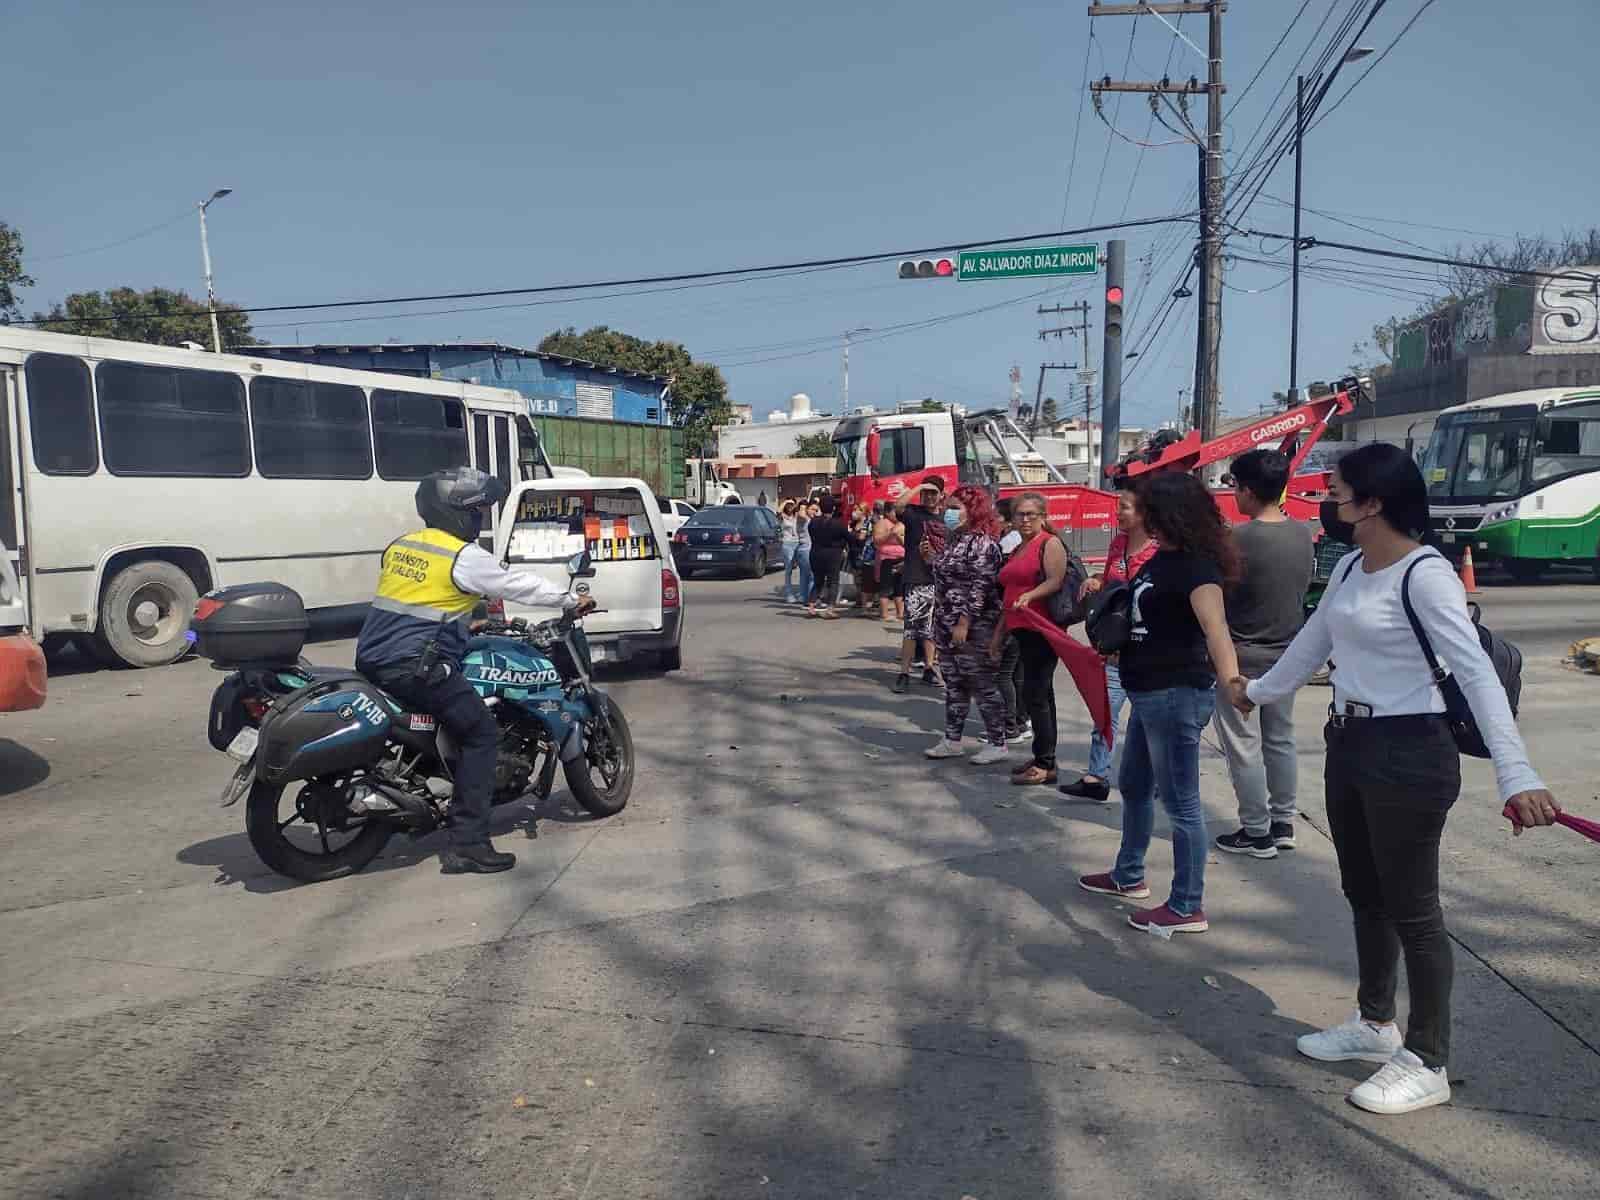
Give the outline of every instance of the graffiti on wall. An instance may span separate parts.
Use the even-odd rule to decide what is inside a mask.
[[[1524,353],[1531,347],[1534,303],[1534,289],[1526,285],[1501,285],[1457,303],[1448,304],[1396,330],[1394,350],[1395,368],[1401,370],[1445,366],[1453,361],[1483,353]]]
[[[1535,294],[1531,351],[1538,353],[1600,352],[1600,266],[1574,267],[1557,276],[1541,279]]]

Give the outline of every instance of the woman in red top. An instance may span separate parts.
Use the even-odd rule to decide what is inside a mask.
[[[1084,582],[1083,593],[1085,597],[1099,590],[1108,582],[1128,583],[1159,549],[1159,545],[1145,527],[1135,499],[1131,481],[1125,480],[1119,495],[1118,514],[1119,531],[1109,546],[1104,571]],[[1079,779],[1058,788],[1063,794],[1104,803],[1109,803],[1109,775],[1112,753],[1097,729],[1092,733],[1088,771]],[[1126,699],[1113,655],[1106,663],[1107,687],[1110,709],[1110,722],[1114,740],[1119,735],[1121,715]]]
[[[1018,707],[1027,713],[1033,730],[1031,760],[1012,772],[1012,784],[1023,786],[1053,783],[1056,779],[1057,718],[1053,679],[1058,660],[1056,651],[1041,633],[1018,625],[1014,613],[1061,590],[1069,566],[1065,549],[1046,518],[1046,499],[1038,493],[1025,493],[1013,502],[1013,518],[1025,541],[999,571],[1006,621],[1017,640],[1024,674]],[[991,649],[996,662],[1000,659],[1004,628],[997,630]]]

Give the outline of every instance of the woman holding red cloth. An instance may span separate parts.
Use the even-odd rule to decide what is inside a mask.
[[[1025,493],[1014,502],[1012,516],[1025,541],[999,571],[1006,621],[997,631],[990,651],[998,662],[1005,632],[1013,632],[1020,650],[1023,678],[1017,705],[1032,724],[1032,759],[1012,771],[1012,783],[1019,786],[1051,784],[1056,781],[1057,713],[1053,682],[1059,655],[1050,640],[1023,620],[1018,613],[1062,589],[1069,564],[1064,546],[1046,519],[1046,499],[1038,493]]]

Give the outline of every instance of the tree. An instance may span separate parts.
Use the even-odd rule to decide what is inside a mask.
[[[682,344],[665,341],[648,342],[605,326],[596,326],[579,335],[573,326],[552,332],[538,343],[539,352],[589,361],[602,365],[649,373],[671,380],[666,406],[673,423],[685,429],[685,444],[693,452],[711,441],[714,428],[727,423],[732,415],[725,380],[716,365],[695,362]]]
[[[1052,397],[1046,397],[1041,404],[1039,418],[1040,424],[1048,429],[1054,427],[1059,420],[1056,400]]]
[[[34,280],[23,272],[22,265],[23,242],[20,233],[5,222],[0,221],[0,324],[21,315],[18,305],[17,289],[34,285]]]
[[[172,346],[192,342],[210,348],[212,341],[207,305],[185,293],[155,286],[142,292],[125,286],[104,292],[94,291],[71,294],[48,313],[36,313],[33,319],[45,330]],[[261,344],[252,334],[249,317],[235,306],[218,304],[217,317],[224,350]]]
[[[927,398],[922,401],[919,406],[918,411],[925,412],[942,412],[946,410],[946,406],[935,399]]]
[[[798,436],[796,443],[795,456],[802,458],[833,458],[835,453],[830,433],[816,432]]]

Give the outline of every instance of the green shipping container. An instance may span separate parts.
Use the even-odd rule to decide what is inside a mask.
[[[679,427],[627,423],[596,419],[535,414],[531,418],[540,435],[547,456],[553,465],[579,468],[595,476],[630,476],[644,479],[659,496],[681,498],[685,496],[685,462],[683,430]]]

